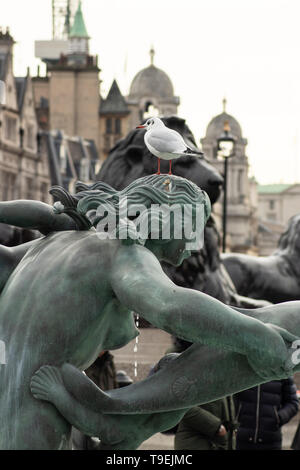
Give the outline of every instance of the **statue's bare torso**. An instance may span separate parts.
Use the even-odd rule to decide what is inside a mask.
[[[0,432],[0,449],[16,448],[41,449],[68,448],[69,442],[70,426],[51,404],[37,402],[31,395],[29,385],[32,374],[44,363],[59,365],[68,362],[83,370],[94,361],[101,350],[118,348],[127,343],[137,335],[132,313],[120,304],[111,288],[110,279],[111,266],[120,241],[100,240],[95,231],[83,232],[70,231],[51,234],[37,242],[28,252],[10,276],[0,298],[0,340],[5,342],[6,354],[6,364],[0,365],[0,402],[3,422],[9,424]],[[26,445],[23,434],[27,434]]]

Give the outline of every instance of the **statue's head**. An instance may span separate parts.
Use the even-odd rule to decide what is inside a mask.
[[[110,152],[99,173],[98,179],[109,184],[116,189],[120,190],[126,187],[133,181],[144,176],[152,174],[157,171],[157,158],[150,153],[144,142],[144,135],[146,130],[137,129],[130,132],[124,139],[120,140]],[[198,158],[189,156],[185,156],[172,161],[172,170],[173,174],[183,177],[196,184],[208,194],[212,204],[218,199],[223,181],[222,177],[219,173],[209,162],[206,158],[202,157]],[[188,147],[197,152],[199,150],[196,145],[195,140],[184,119],[174,116],[170,117],[162,118],[164,124],[180,133],[185,141]],[[165,161],[161,161],[161,172],[167,172],[169,162]]]
[[[150,175],[134,181],[121,191],[117,191],[101,181],[90,186],[78,182],[76,186],[77,193],[71,197],[63,188],[56,189],[56,197],[61,201],[55,204],[55,209],[61,212],[68,212],[72,217],[72,211],[77,213],[73,220],[78,221],[78,217],[88,220],[96,229],[100,238],[121,239],[124,244],[130,244],[137,243],[145,246],[157,255],[159,259],[178,265],[194,251],[199,250],[202,246],[202,239],[205,224],[210,214],[210,201],[206,193],[193,183],[183,178],[172,175]],[[74,206],[70,212],[70,205]]]

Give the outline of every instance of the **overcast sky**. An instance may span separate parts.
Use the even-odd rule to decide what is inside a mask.
[[[222,98],[227,97],[227,111],[240,121],[244,135],[248,140],[247,154],[249,158],[251,174],[261,183],[300,181],[300,0],[82,0],[85,20],[91,40],[91,53],[99,55],[99,65],[101,69],[101,93],[105,96],[115,76],[123,94],[127,94],[134,75],[150,63],[149,50],[152,44],[156,52],[154,63],[168,74],[173,82],[175,93],[182,99],[178,114],[186,119],[198,142],[205,134],[206,127],[211,118],[222,111]],[[27,65],[31,67],[31,73],[35,76],[37,61],[34,57],[34,40],[51,39],[51,0],[0,0],[0,25],[9,27],[17,43],[15,49],[15,75],[25,75]]]

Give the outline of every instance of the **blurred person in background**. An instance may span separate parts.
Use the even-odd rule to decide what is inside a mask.
[[[231,396],[206,404],[191,408],[185,415],[179,424],[175,435],[174,450],[235,450],[235,447],[237,423],[235,419],[234,403]]]
[[[282,450],[282,426],[286,424],[297,414],[298,408],[298,400],[296,392],[296,388],[292,376],[291,378],[280,380],[275,380],[244,391],[239,393],[234,396],[237,413],[236,419],[239,423],[239,427],[237,433],[237,450]]]

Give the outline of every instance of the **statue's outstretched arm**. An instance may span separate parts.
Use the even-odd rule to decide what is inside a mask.
[[[246,356],[253,369],[263,378],[287,371],[290,366],[288,359],[288,352],[285,341],[291,342],[298,338],[283,329],[264,324],[260,321],[242,313],[201,292],[176,286],[164,273],[157,259],[147,248],[136,246],[121,247],[115,259],[111,282],[114,291],[121,304],[140,314],[154,325],[189,342],[206,344],[224,350],[235,352]]]
[[[15,200],[17,201],[0,202],[0,222],[7,224],[29,229],[34,229],[38,230],[45,235],[52,231],[71,230],[75,228],[75,222],[66,214],[58,214],[54,213],[52,206],[39,201],[29,200]]]

